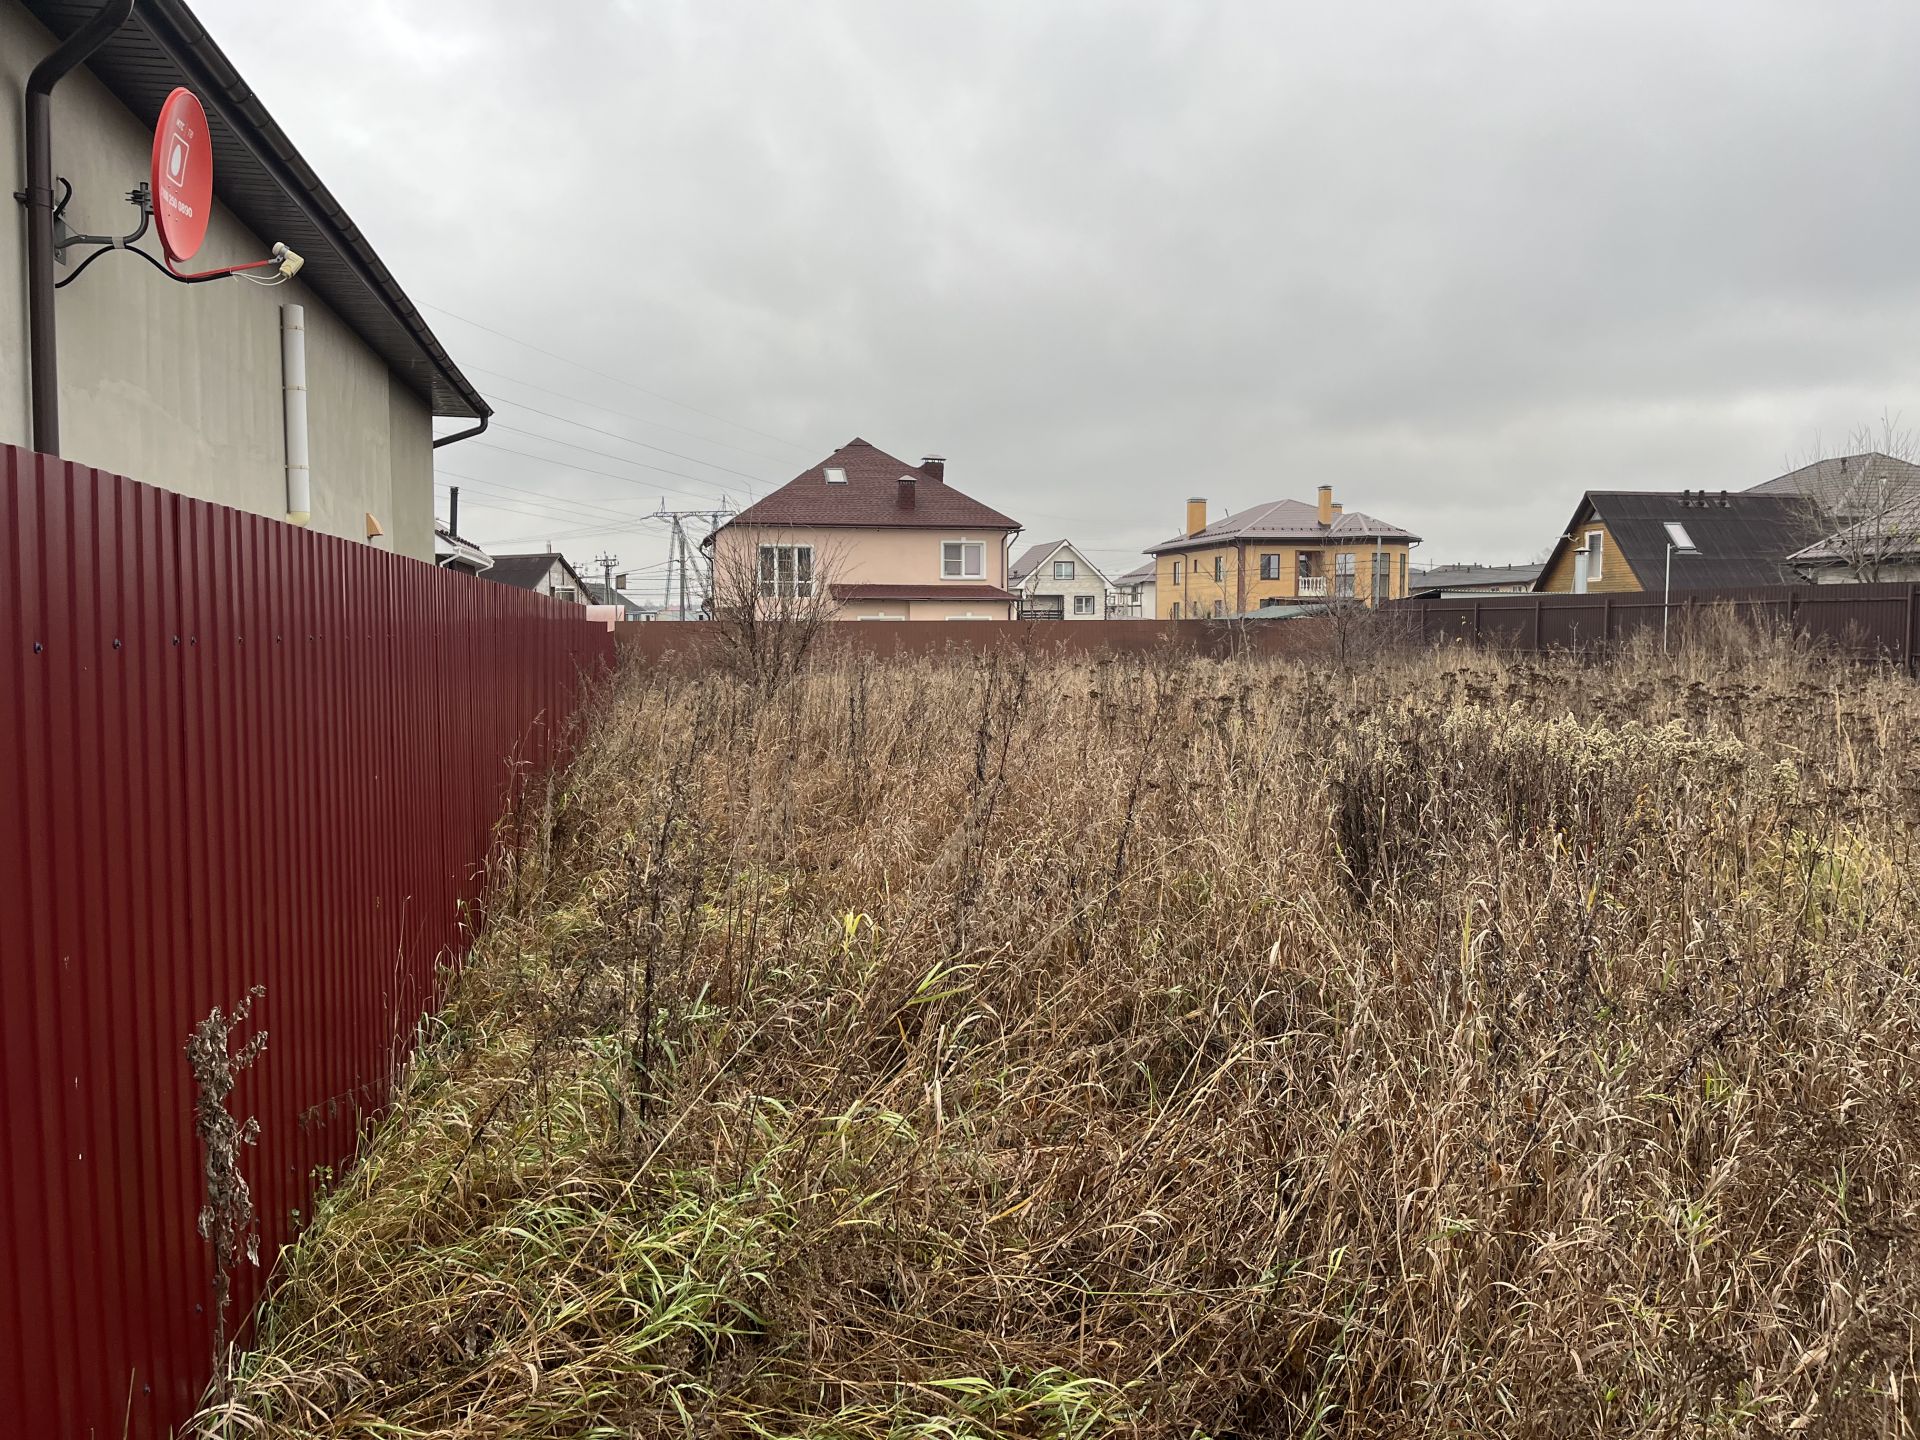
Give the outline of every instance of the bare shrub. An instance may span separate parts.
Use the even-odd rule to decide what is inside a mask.
[[[1387,656],[1369,667],[1200,659],[815,661],[768,702],[734,681],[647,670],[628,676],[567,783],[591,796],[478,942],[433,1046],[414,1063],[403,1104],[300,1240],[231,1397],[202,1421],[235,1436],[643,1434],[874,1440],[902,1437],[1912,1436],[1920,1304],[1920,891],[1920,696],[1907,681],[1783,650],[1634,656],[1608,666],[1479,652]]]
[[[755,532],[730,544],[724,535],[715,545],[712,604],[720,664],[762,696],[770,696],[804,670],[816,652],[838,608],[831,591],[839,553],[810,544],[805,576],[766,566],[766,546],[779,546],[784,538],[779,532]]]

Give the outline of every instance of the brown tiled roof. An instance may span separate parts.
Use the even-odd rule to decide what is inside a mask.
[[[1006,530],[1021,529],[1020,523],[965,495],[919,466],[909,465],[857,437],[822,461],[736,515],[728,524],[755,527],[968,528]],[[912,506],[901,504],[899,480],[906,476],[914,479]],[[846,482],[829,484],[824,477],[828,467],[846,471]]]
[[[828,585],[833,597],[842,600],[903,599],[907,600],[1010,601],[1016,598],[1008,591],[988,584],[924,584],[851,583]]]
[[[1401,528],[1358,512],[1336,514],[1330,527],[1320,526],[1317,505],[1285,499],[1251,507],[1217,520],[1195,535],[1179,535],[1148,549],[1148,554],[1158,554],[1237,541],[1290,540],[1364,541],[1377,539],[1392,542],[1416,541],[1420,538]]]

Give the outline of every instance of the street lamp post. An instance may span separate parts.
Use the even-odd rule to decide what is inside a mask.
[[[1664,591],[1663,597],[1662,634],[1663,653],[1667,652],[1669,640],[1672,561],[1676,554],[1686,557],[1698,557],[1701,553],[1691,540],[1683,525],[1678,522],[1671,521],[1663,523],[1667,535]]]

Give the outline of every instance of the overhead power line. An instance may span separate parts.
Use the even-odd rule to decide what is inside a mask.
[[[423,307],[553,359],[621,385],[650,397],[776,442],[803,450],[807,448],[801,443],[754,427],[650,389],[617,375],[593,367],[442,307],[425,302],[419,302]]]
[[[537,432],[502,423],[496,422],[490,428],[497,430],[503,430],[579,450],[583,452],[629,464],[643,464],[628,457],[577,443],[564,440]],[[718,464],[701,460],[697,457],[685,455],[624,437],[617,437],[624,439],[629,443],[642,446],[673,457],[704,465],[741,478],[749,482],[750,486],[757,487],[772,483],[762,478]]]
[[[470,448],[477,447],[493,450],[584,474],[600,475],[630,484],[643,486],[696,501],[708,501],[716,497],[655,485],[641,478],[578,465],[476,438],[462,443]],[[718,482],[634,460],[624,460],[623,463],[673,476],[721,490]]]
[[[783,466],[792,462],[782,458],[647,417],[643,417],[581,396],[574,392],[547,387],[504,372],[477,365],[462,365],[463,369],[492,377],[496,380],[570,401],[600,414],[615,416],[649,428],[667,431]],[[505,401],[528,410],[535,409],[524,402],[509,399]],[[595,428],[574,420],[567,422],[589,429]],[[552,412],[535,411],[544,415]],[[506,397],[488,397],[501,400]]]
[[[454,472],[442,470],[440,474],[461,482],[463,486],[479,486],[485,491],[506,491],[550,504],[557,504],[583,512],[590,516],[596,513],[612,518],[641,518],[657,512],[637,512],[623,510],[614,505],[601,504],[591,500],[574,499],[561,495],[509,485],[502,482],[481,479]],[[436,487],[450,490],[454,487],[436,478]]]

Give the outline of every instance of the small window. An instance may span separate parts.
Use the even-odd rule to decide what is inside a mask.
[[[1589,558],[1588,576],[1589,582],[1602,579],[1604,548],[1604,531],[1598,529],[1586,531],[1586,547]]]
[[[1182,618],[1181,611],[1181,604],[1178,602],[1174,602],[1171,607],[1170,618],[1174,620],[1178,620]]]
[[[1075,566],[1074,561],[1070,560],[1054,560],[1053,565],[1053,578],[1059,580],[1073,580],[1075,576]]]
[[[1225,578],[1224,556],[1215,555],[1213,564],[1215,582],[1223,582]]]
[[[984,573],[984,544],[980,542],[950,541],[942,544],[942,578],[955,579],[980,579]]]
[[[1172,584],[1176,586],[1182,585],[1183,564],[1181,560],[1176,559],[1172,566]],[[1177,613],[1174,618],[1178,618]]]
[[[1281,568],[1282,556],[1277,553],[1261,554],[1260,561],[1260,578],[1264,581],[1278,581],[1281,577]]]
[[[847,476],[844,468],[836,467],[827,467],[824,472],[826,484],[847,484]]]
[[[1215,618],[1219,618],[1224,616],[1224,601],[1217,599],[1212,602],[1212,613]]]
[[[1078,616],[1093,616],[1096,612],[1095,597],[1090,595],[1075,595],[1073,613]]]

